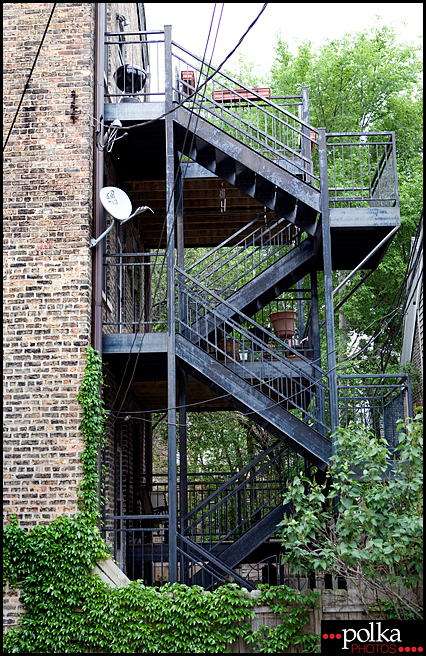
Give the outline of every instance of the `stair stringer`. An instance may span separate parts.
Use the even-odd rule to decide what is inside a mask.
[[[239,188],[239,179],[245,170],[255,173],[255,184],[242,183],[241,191],[254,198],[270,209],[278,212],[276,187],[293,198],[300,206],[296,214],[289,208],[288,212],[280,213],[286,218],[300,227],[311,235],[315,232],[316,214],[320,212],[320,191],[309,185],[280,166],[256,152],[222,130],[183,107],[178,107],[173,115],[175,123],[181,128],[176,130],[177,147],[184,153],[215,174],[226,179],[234,186]],[[217,170],[217,157],[216,152],[228,160],[228,171]],[[203,145],[213,147],[215,153],[209,149],[205,159],[197,153]],[[187,137],[184,144],[184,136],[187,130],[192,135],[196,136],[191,148],[191,138]],[[268,190],[264,197],[262,190],[263,186]],[[261,191],[258,199],[256,189]]]
[[[219,563],[224,565],[228,570],[238,566],[251,553],[261,545],[276,532],[278,524],[283,520],[285,514],[290,515],[290,505],[286,504],[280,503],[238,539],[219,554],[216,554],[215,547],[205,551],[213,556],[212,561],[209,561],[210,568],[215,575],[220,575],[224,570],[221,571]],[[201,585],[202,575],[202,571],[195,575],[191,581],[191,585]]]
[[[192,375],[220,395],[229,394],[229,402],[237,409],[244,413],[282,442],[289,445],[292,449],[307,459],[320,469],[325,470],[328,464],[331,453],[331,442],[319,433],[266,396],[224,365],[218,362],[207,353],[189,341],[181,335],[176,335],[176,354],[183,362],[184,367]]]
[[[285,514],[290,516],[290,505],[286,504],[280,503],[238,539],[218,555],[215,554],[215,547],[212,548],[211,553],[216,560],[224,564],[228,569],[232,569],[240,564],[247,556],[261,545],[276,532],[278,524],[283,520]],[[192,582],[193,585],[199,585],[201,576],[199,572],[194,578]],[[215,567],[216,570],[219,574],[219,568]]]

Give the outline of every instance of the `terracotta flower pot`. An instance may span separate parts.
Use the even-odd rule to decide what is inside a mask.
[[[268,348],[267,349],[263,351],[263,358],[264,360],[268,360],[277,359],[275,358],[274,357],[276,352],[274,344],[268,344]]]
[[[269,318],[273,326],[274,331],[277,337],[281,339],[286,338],[292,338],[295,333],[295,327],[297,312],[288,310],[283,310],[276,312],[269,315]]]
[[[218,343],[218,348],[222,351],[226,351],[226,354],[229,354],[230,357],[226,356],[218,350],[218,359],[222,361],[224,360],[229,362],[230,361],[238,360],[239,349],[240,343],[231,338],[226,338],[226,340],[220,340]]]

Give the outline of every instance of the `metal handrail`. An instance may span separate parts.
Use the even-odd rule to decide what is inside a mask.
[[[326,133],[326,144],[328,155],[329,183],[329,202],[331,207],[335,207],[339,203],[349,207],[356,206],[374,207],[378,206],[399,207],[397,180],[395,138],[393,132],[355,132],[353,133]]]
[[[284,219],[275,217],[257,227],[235,244],[229,245],[230,240],[234,241],[235,235],[229,238],[210,251],[197,261],[186,268],[187,273],[191,271],[198,281],[207,285],[222,295],[232,293],[248,282],[252,278],[270,266],[291,250],[291,246],[296,247],[300,242],[301,230]],[[265,217],[266,211],[249,224],[250,227]],[[246,232],[246,228],[237,232]]]
[[[135,330],[139,327],[158,325],[166,325],[166,303],[162,295],[166,285],[166,269],[164,263],[165,253],[160,251],[145,253],[141,252],[133,253],[104,253],[104,293],[103,326],[128,326],[127,330]],[[152,292],[148,301],[144,296],[143,289],[147,285],[152,286]]]
[[[313,361],[306,358],[291,346],[283,341],[268,330],[240,311],[236,311],[234,307],[225,299],[221,297],[213,290],[209,289],[188,273],[175,265],[175,271],[182,276],[180,280],[181,290],[191,295],[197,287],[205,294],[212,297],[219,304],[227,307],[232,310],[233,314],[237,314],[241,323],[234,321],[227,317],[221,317],[213,307],[212,305],[196,294],[193,298],[204,304],[220,323],[227,324],[249,341],[251,340],[256,347],[256,352],[274,342],[279,348],[273,353],[277,355],[277,360],[284,362],[283,358],[280,356],[280,352],[288,351],[290,354],[295,355],[308,364],[322,376],[326,376],[326,371]],[[261,334],[268,338],[268,343],[258,338],[244,329],[242,325],[245,321]],[[289,366],[296,374],[304,377],[308,377],[307,371],[299,369],[296,364],[285,361],[285,364]],[[210,314],[200,315],[200,319],[208,320]],[[186,278],[191,283],[191,287],[185,285],[182,281]],[[194,325],[186,324],[189,331],[194,330]],[[206,334],[199,334],[200,339],[207,339]],[[177,320],[182,323],[181,319]],[[314,384],[318,384],[317,380]],[[225,328],[222,329],[226,332]]]
[[[217,574],[214,570],[215,567],[234,579],[239,584],[251,590],[255,590],[255,587],[235,572],[224,563],[217,558],[194,541],[180,534],[178,539],[190,549],[198,553],[203,559],[208,559],[197,563],[204,570],[218,582],[225,582],[226,578]],[[193,557],[178,546],[177,548],[179,553],[184,557],[189,559],[193,559]]]
[[[330,430],[325,417],[325,405],[321,399],[328,397],[327,387],[324,381],[326,374],[320,367],[297,352],[290,346],[242,313],[238,313],[238,321],[225,317],[198,293],[193,292],[196,287],[209,297],[214,296],[224,304],[232,308],[234,317],[236,311],[232,306],[199,283],[195,279],[176,267],[179,283],[179,307],[178,330],[184,337],[196,344],[203,344],[203,350],[210,349],[210,358],[220,360],[225,367],[231,367],[234,374],[240,377],[244,382],[259,390],[270,401],[272,406],[283,404],[288,410],[297,412],[300,420],[314,425],[316,430],[326,435]],[[245,321],[272,343],[272,347],[242,326]],[[310,366],[301,368],[295,360],[284,357],[285,352],[294,354]],[[225,352],[225,346],[218,341],[225,337],[233,343],[233,353]],[[239,351],[240,345],[245,355],[244,361],[239,359]],[[193,290],[184,284],[185,279],[190,280]]]
[[[266,210],[236,232],[231,235],[224,240],[216,247],[204,255],[195,262],[186,268],[188,272],[194,267],[202,262],[211,255],[212,252],[216,251],[220,248],[226,247],[231,244],[237,236],[244,233],[248,229],[252,227],[256,223],[263,218],[265,218],[269,211],[270,210]]]
[[[277,441],[254,459],[247,465],[236,473],[228,480],[220,486],[217,490],[212,493],[202,502],[185,516],[184,519],[187,520],[191,519],[196,513],[206,505],[210,503],[216,496],[224,491],[231,485],[247,474],[260,462],[277,448],[282,442]]]
[[[204,61],[199,57],[184,47],[172,40],[172,46],[175,46],[181,50],[186,54],[192,57],[208,69],[214,73],[220,73],[221,76],[234,85],[234,84],[238,84],[240,89],[250,92],[250,94],[257,96],[258,100],[266,101],[268,105],[283,112],[285,114],[292,119],[297,118],[297,121],[303,126],[317,133],[318,131],[305,122],[288,111],[282,109],[282,107],[261,95],[253,89],[244,85],[244,84],[232,78],[224,72],[220,71],[213,66]],[[238,93],[235,89],[230,89],[234,95]],[[287,96],[290,98],[302,97],[298,95],[299,96]],[[314,139],[309,138],[313,143]],[[247,100],[247,97],[242,99]]]
[[[304,175],[308,175],[310,179],[319,183],[319,177],[313,174],[311,157],[303,155],[303,151],[310,153],[310,147],[306,149],[295,148],[295,142],[316,144],[316,139],[311,137],[311,132],[316,134],[317,131],[304,121],[275,103],[209,65],[204,63],[201,59],[172,40],[172,55],[179,64],[184,64],[187,70],[196,70],[199,75],[205,78],[202,84],[196,90],[187,80],[182,83],[190,92],[186,100],[191,103],[191,110],[194,111],[194,106],[198,103],[197,111],[202,112],[204,119],[214,123],[214,119],[221,121],[225,126],[225,131],[229,129],[237,131],[242,137],[250,140],[255,150],[263,149],[263,155],[273,159],[282,157],[285,152],[291,153],[297,160],[290,159],[292,165]],[[250,121],[243,114],[239,114],[231,109],[232,100],[229,107],[216,101],[203,87],[210,81],[231,94],[231,99],[235,96],[244,102],[245,106],[255,111],[257,118],[257,124]],[[272,133],[261,127],[258,120],[262,114],[265,125],[269,120],[274,126]],[[276,137],[279,128],[280,134],[284,134],[287,129],[292,136],[292,142]],[[240,90],[246,91],[255,96],[256,102],[241,95]],[[174,90],[180,100],[182,95],[181,80]],[[192,59],[191,64],[181,55],[176,53],[177,48]],[[275,143],[278,148],[271,147],[271,142]],[[197,101],[197,96],[201,96],[201,102]],[[259,107],[260,100],[265,106]],[[226,113],[228,120],[223,117]],[[279,160],[276,165],[281,166]],[[243,129],[243,124],[247,130]]]
[[[207,523],[210,542],[217,545],[232,538],[256,523],[272,509],[277,507],[282,502],[282,496],[287,488],[288,481],[294,474],[294,468],[296,462],[296,470],[300,472],[300,463],[304,459],[294,453],[294,460],[288,468],[287,476],[285,476],[285,457],[288,456],[288,462],[293,454],[289,448],[277,442],[252,462],[245,474],[251,473],[247,478],[240,472],[218,489],[189,514],[188,518],[195,517],[191,523],[186,527],[185,532],[191,536],[203,538],[205,534],[204,528]],[[266,459],[269,458],[253,472],[254,467]],[[302,466],[303,471],[309,469],[311,465]],[[272,458],[271,454],[278,448],[278,452]],[[235,518],[229,509],[234,509]],[[211,530],[216,524],[216,532]]]
[[[411,415],[412,411],[411,382],[409,374],[350,374],[337,376],[338,390],[338,405],[341,425],[347,424],[351,421],[366,428],[372,429],[378,437],[385,437],[392,451],[398,446],[398,421]]]

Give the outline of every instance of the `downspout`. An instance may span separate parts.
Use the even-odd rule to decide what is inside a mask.
[[[94,99],[94,114],[95,120],[100,120],[103,114],[104,98],[104,45],[105,23],[105,3],[95,3],[95,76]],[[102,253],[103,243],[99,242],[93,249],[92,272],[92,345],[102,358]],[[103,185],[103,177],[104,163],[103,152],[96,146],[96,132],[94,138],[93,181],[93,199],[94,227],[93,234],[95,238],[102,234],[104,213],[100,200],[99,192]],[[98,446],[97,465],[99,478],[98,487],[98,509],[101,513],[101,494],[102,458],[101,445]],[[100,142],[102,143],[103,136],[101,127]]]

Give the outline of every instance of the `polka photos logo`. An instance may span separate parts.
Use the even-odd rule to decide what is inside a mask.
[[[321,654],[328,654],[393,654],[424,653],[424,629],[422,621],[367,621],[331,620],[321,622]]]

